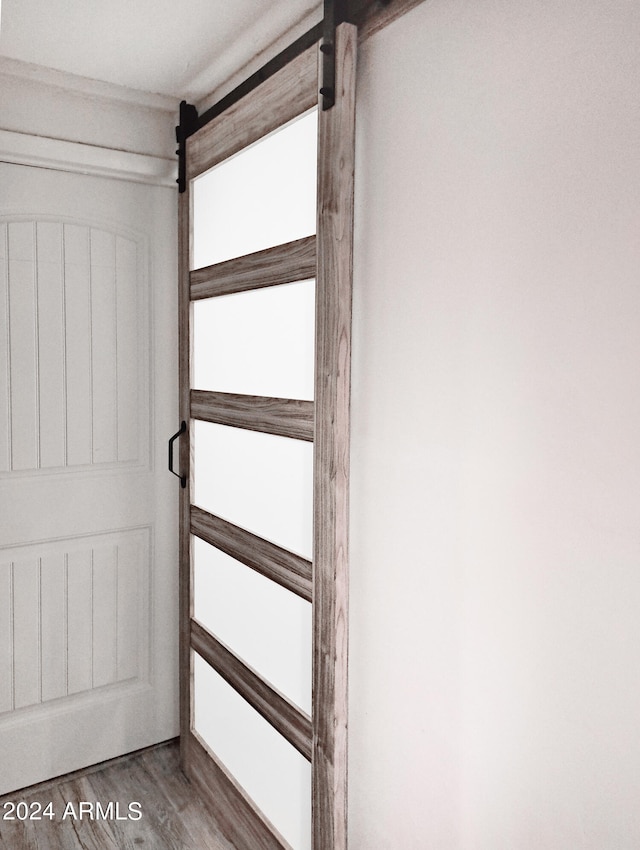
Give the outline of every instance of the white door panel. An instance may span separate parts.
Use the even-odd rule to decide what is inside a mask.
[[[175,425],[174,193],[169,189],[0,163],[0,571],[0,794],[175,736],[177,732],[177,670],[175,575],[177,532],[174,522],[178,494],[165,466],[166,438]]]

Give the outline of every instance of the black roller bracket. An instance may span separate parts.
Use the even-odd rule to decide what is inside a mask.
[[[322,84],[320,91],[322,98],[322,110],[329,110],[335,103],[336,77],[335,51],[336,29],[339,25],[348,19],[348,0],[324,0],[323,37],[320,49],[323,55],[322,60]]]
[[[302,35],[199,116],[196,107],[184,101],[180,104],[180,124],[176,128],[176,139],[179,145],[176,152],[179,157],[179,176],[177,181],[180,193],[186,190],[186,139],[256,88],[301,53],[322,38],[320,49],[323,53],[321,94],[323,109],[329,109],[335,102],[336,77],[335,60],[335,30],[342,22],[350,22],[360,26],[375,7],[387,7],[394,0],[324,0],[324,19]]]
[[[387,7],[393,0],[324,0],[324,15],[322,23],[322,41],[320,48],[323,55],[322,62],[322,81],[320,91],[322,98],[322,110],[328,110],[335,104],[336,84],[336,73],[335,52],[336,30],[341,23],[348,22],[360,26],[374,7]]]
[[[199,125],[197,108],[183,100],[180,104],[179,120],[180,122],[176,129],[176,139],[178,146],[176,153],[178,157],[178,178],[177,180],[179,192],[182,193],[186,190],[186,139],[197,130]]]

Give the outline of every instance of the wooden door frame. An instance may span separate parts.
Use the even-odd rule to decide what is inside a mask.
[[[254,428],[261,413],[226,398],[221,407],[211,395],[191,390],[193,300],[214,294],[221,278],[234,288],[250,288],[255,260],[261,275],[269,261],[276,270],[271,283],[316,276],[316,380],[314,409],[307,410],[288,400],[260,430],[276,427],[304,429],[298,438],[314,440],[314,547],[312,575],[313,659],[313,715],[307,728],[303,713],[279,704],[263,681],[253,681],[235,657],[228,658],[211,637],[193,621],[193,569],[190,540],[192,532],[202,534],[204,518],[192,507],[193,469],[189,439],[182,439],[179,470],[188,478],[180,497],[180,690],[181,754],[183,769],[206,797],[221,827],[239,847],[281,850],[288,846],[218,760],[214,759],[193,733],[193,677],[191,649],[196,648],[252,705],[312,761],[312,829],[314,850],[345,850],[347,841],[347,684],[349,423],[355,97],[356,27],[344,23],[337,29],[336,48],[337,80],[335,105],[329,110],[318,109],[318,184],[316,237],[214,267],[191,273],[191,179],[318,104],[319,45],[313,46],[186,140],[187,186],[179,201],[179,352],[180,418],[189,424],[196,417]],[[293,575],[304,581],[305,563],[294,565]]]

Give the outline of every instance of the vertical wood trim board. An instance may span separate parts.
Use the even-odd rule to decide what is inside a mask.
[[[192,308],[190,297],[189,265],[192,227],[191,192],[188,182],[186,191],[179,195],[179,282],[178,309],[179,331],[178,335],[179,377],[179,420],[187,422],[187,433],[181,436],[178,454],[180,475],[187,475],[187,488],[180,488],[179,503],[179,683],[181,760],[184,771],[189,775],[189,751],[187,745],[193,724],[192,697],[193,687],[193,672],[190,645],[190,625],[193,614],[193,566],[190,539],[191,513],[192,471],[190,443],[191,439],[190,399],[192,347]]]
[[[347,843],[347,694],[349,437],[354,164],[355,130],[355,81],[357,34],[355,26],[343,23],[336,32],[336,101],[333,109],[319,112],[319,150],[317,243],[318,257],[316,317],[316,402],[314,476],[314,558],[313,621],[314,625],[313,674],[313,788],[312,817],[314,850],[345,850]]]
[[[139,365],[142,354],[139,304],[141,281],[139,263],[141,246],[134,239],[97,227],[47,219],[8,219],[0,223],[0,347],[3,355],[0,370],[0,473],[72,470],[77,467],[140,462],[142,375]]]

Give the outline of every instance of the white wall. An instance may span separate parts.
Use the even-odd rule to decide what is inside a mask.
[[[429,0],[368,41],[360,56],[357,160],[352,461],[351,673],[349,806],[351,850],[587,850],[640,847],[640,440],[640,174],[638,148],[640,129],[640,6],[633,0]]]

